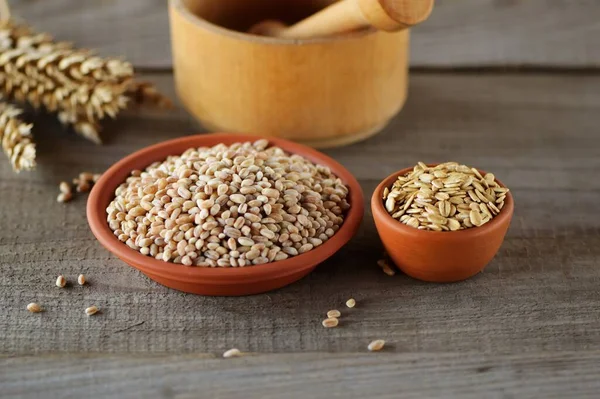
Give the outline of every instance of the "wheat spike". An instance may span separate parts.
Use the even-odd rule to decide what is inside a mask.
[[[0,101],[0,140],[3,150],[8,157],[14,171],[18,173],[22,170],[32,170],[35,166],[35,160],[36,154],[35,145],[32,140],[31,131],[32,125],[22,122],[18,117],[23,111],[5,102]]]
[[[54,42],[51,35],[35,33],[29,26],[4,20],[0,25],[0,90],[8,97],[24,103],[29,103],[36,108],[45,107],[48,111],[57,113],[59,119],[63,124],[73,126],[75,131],[84,137],[96,143],[101,143],[99,121],[107,117],[113,118],[131,102],[162,107],[170,107],[170,101],[158,93],[149,82],[135,82],[133,78],[134,72],[131,64],[118,59],[98,57],[88,50],[74,49],[70,43]]]

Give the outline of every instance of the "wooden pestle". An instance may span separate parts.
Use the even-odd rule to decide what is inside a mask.
[[[366,27],[372,26],[380,30],[394,31],[408,28],[425,20],[432,11],[434,0],[340,0],[297,23],[288,27],[279,21],[267,20],[254,25],[248,32],[261,35],[288,38],[303,38],[320,37],[347,32]]]

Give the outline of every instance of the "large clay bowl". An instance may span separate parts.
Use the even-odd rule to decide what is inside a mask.
[[[320,246],[304,254],[268,264],[238,268],[219,268],[189,267],[177,264],[164,262],[142,254],[130,248],[116,238],[106,222],[106,209],[113,197],[116,187],[123,182],[132,170],[145,168],[153,162],[164,160],[167,156],[180,154],[190,147],[212,146],[221,143],[230,144],[242,141],[255,141],[261,137],[248,135],[219,133],[189,136],[156,144],[131,154],[118,162],[108,169],[94,186],[87,203],[87,218],[92,231],[101,244],[123,261],[159,283],[171,288],[191,293],[206,295],[226,295],[230,296],[254,294],[268,291],[285,286],[307,275],[318,265],[343,247],[355,234],[363,217],[364,209],[363,195],[359,184],[353,175],[340,164],[317,150],[279,138],[270,138],[270,144],[280,147],[290,153],[298,154],[316,163],[327,166],[348,186],[351,206],[346,215],[343,225],[333,237]]]

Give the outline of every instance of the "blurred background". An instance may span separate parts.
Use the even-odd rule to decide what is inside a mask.
[[[600,67],[600,1],[592,0],[437,0],[430,19],[414,29],[411,44],[411,65],[416,68],[521,67],[585,69]],[[75,41],[78,46],[98,49],[101,55],[124,55],[138,68],[171,68],[171,59],[167,7],[165,0],[11,0],[10,4],[14,14],[22,16],[39,31],[50,32],[59,39]]]

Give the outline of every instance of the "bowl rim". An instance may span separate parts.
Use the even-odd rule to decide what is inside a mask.
[[[214,33],[224,35],[238,40],[254,42],[270,45],[291,45],[298,46],[346,41],[357,39],[376,34],[378,30],[372,27],[340,35],[336,35],[324,37],[306,38],[296,39],[298,38],[285,38],[262,36],[233,30],[213,23],[197,15],[190,11],[186,4],[186,0],[169,0],[170,8],[176,11],[191,23]]]
[[[512,192],[508,191],[503,209],[489,222],[479,227],[453,231],[443,231],[421,230],[408,226],[393,218],[386,210],[382,199],[384,187],[390,187],[399,175],[403,175],[413,170],[414,167],[407,167],[391,174],[381,181],[373,192],[371,199],[371,206],[374,219],[379,223],[383,223],[388,227],[404,235],[410,235],[426,239],[439,239],[468,240],[477,238],[488,234],[492,231],[501,228],[507,224],[510,220],[514,211],[514,204]],[[507,187],[500,180],[496,178],[497,183],[503,187]],[[426,166],[436,166],[440,163],[433,163]],[[477,169],[483,175],[485,175],[485,171]]]
[[[364,214],[364,199],[362,190],[356,178],[342,165],[328,156],[312,148],[280,138],[232,133],[207,133],[187,136],[161,142],[138,150],[116,162],[105,172],[95,184],[89,196],[86,209],[88,223],[94,235],[105,248],[129,265],[145,273],[171,280],[189,283],[197,282],[206,284],[215,283],[223,284],[223,279],[232,284],[257,282],[265,279],[280,278],[313,268],[337,252],[356,234]],[[106,208],[114,196],[115,188],[120,185],[134,168],[143,169],[153,162],[164,160],[167,156],[181,154],[186,148],[216,145],[221,142],[228,143],[254,141],[267,138],[270,145],[275,145],[290,153],[300,155],[315,163],[325,165],[349,187],[349,201],[351,205],[339,230],[327,241],[311,251],[283,260],[260,265],[233,268],[187,266],[159,260],[142,254],[118,240],[106,222]],[[140,159],[148,157],[150,160],[139,166]]]

